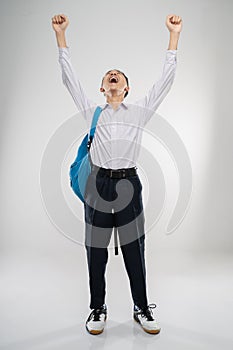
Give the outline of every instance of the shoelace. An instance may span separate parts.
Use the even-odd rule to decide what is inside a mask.
[[[154,319],[152,315],[153,315],[152,313],[152,309],[156,308],[156,304],[152,303],[154,304],[149,304],[147,308],[142,309],[140,313],[142,317],[146,317],[148,321],[154,321]]]
[[[93,319],[93,321],[100,321],[100,314],[104,311],[101,309],[94,309],[92,313],[92,316],[94,316]]]

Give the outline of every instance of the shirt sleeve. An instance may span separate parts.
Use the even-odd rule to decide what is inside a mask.
[[[168,93],[173,83],[175,75],[177,64],[177,50],[167,50],[166,52],[164,64],[162,74],[159,80],[154,84],[145,97],[135,102],[135,104],[145,109],[145,124],[157,109]]]
[[[62,75],[62,80],[72,97],[79,111],[84,113],[84,117],[86,117],[86,113],[85,112],[90,111],[90,109],[96,105],[94,102],[88,99],[82,87],[75,71],[71,62],[70,48],[69,47],[58,47],[59,53],[59,62],[61,67]]]

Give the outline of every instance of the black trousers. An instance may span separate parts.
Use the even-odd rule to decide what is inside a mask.
[[[145,246],[144,216],[142,198],[141,194],[142,186],[138,175],[134,175],[123,179],[112,178],[107,175],[92,171],[88,179],[85,194],[85,244],[87,255],[88,269],[89,273],[90,301],[90,309],[98,308],[105,303],[106,286],[105,279],[105,272],[108,259],[108,247],[111,238],[113,227],[117,227],[119,238],[121,251],[123,256],[125,267],[129,278],[132,296],[134,304],[140,307],[148,306],[146,288]]]

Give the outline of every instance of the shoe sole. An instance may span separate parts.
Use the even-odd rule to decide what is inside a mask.
[[[160,333],[161,329],[161,328],[153,330],[151,330],[144,328],[141,324],[139,320],[138,322],[138,320],[134,318],[134,321],[141,326],[142,329],[146,332],[150,334],[156,334]]]
[[[87,328],[86,326],[86,328],[89,333],[90,334],[94,335],[98,335],[104,332],[103,331],[102,329],[101,331],[93,330],[89,331]]]

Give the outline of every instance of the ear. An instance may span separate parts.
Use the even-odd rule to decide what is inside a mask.
[[[124,91],[127,91],[127,93],[130,89],[130,87],[128,86],[126,87],[125,87]]]
[[[102,86],[100,89],[100,92],[105,92],[104,88]]]

